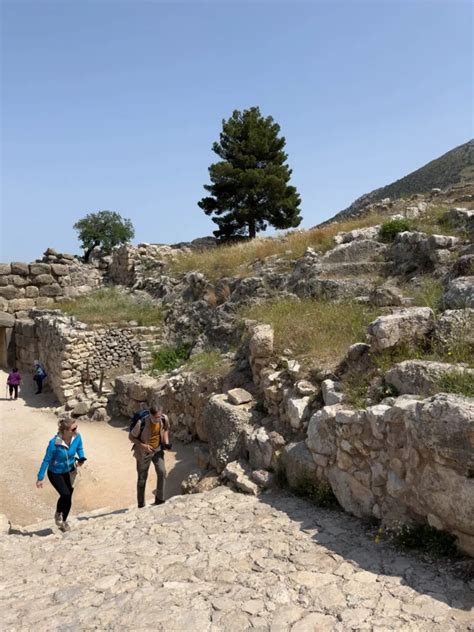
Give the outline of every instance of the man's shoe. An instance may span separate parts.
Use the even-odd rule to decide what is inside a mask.
[[[143,504],[138,504],[138,508],[143,508],[146,506]]]
[[[70,526],[67,522],[63,522],[61,529],[64,532],[70,531],[71,527]]]
[[[153,504],[156,505],[160,505],[166,502],[164,501],[166,500],[156,499],[155,500]]]
[[[58,528],[62,529],[64,524],[63,519],[62,513],[60,513],[56,512],[54,517],[55,523]]]

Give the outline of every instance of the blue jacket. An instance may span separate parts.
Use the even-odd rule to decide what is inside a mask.
[[[43,481],[47,469],[53,473],[66,473],[75,468],[75,458],[76,452],[80,460],[85,458],[84,453],[81,435],[77,434],[71,442],[69,447],[58,434],[50,440],[42,463],[37,477],[38,481]]]

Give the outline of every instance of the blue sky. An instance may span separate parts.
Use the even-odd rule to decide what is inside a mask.
[[[72,224],[88,213],[108,209],[131,219],[137,233],[134,242],[173,243],[211,234],[215,226],[197,205],[208,179],[208,167],[215,158],[210,146],[218,139],[222,121],[235,110],[258,105],[264,115],[273,115],[286,139],[293,182],[302,197],[302,227],[311,227],[349,205],[357,196],[393,181],[472,137],[472,7],[468,2],[440,1],[317,2],[247,1],[186,2],[83,0],[42,1],[2,0],[2,239],[0,260],[32,261],[48,247],[73,254],[82,252]]]

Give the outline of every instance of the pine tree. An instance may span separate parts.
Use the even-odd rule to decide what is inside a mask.
[[[301,219],[299,205],[301,200],[296,188],[288,184],[292,171],[285,163],[288,155],[283,150],[286,142],[284,137],[279,137],[280,128],[271,116],[264,118],[256,106],[242,112],[235,110],[230,118],[222,121],[223,129],[220,135],[220,141],[213,144],[213,150],[222,160],[209,166],[211,184],[203,186],[211,195],[202,199],[198,204],[208,215],[215,215],[211,218],[218,226],[218,230],[214,231],[215,237],[227,239],[237,236],[247,235],[252,239],[257,233],[266,229],[268,225],[281,229],[299,226]]]

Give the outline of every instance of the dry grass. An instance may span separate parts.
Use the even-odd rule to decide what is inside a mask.
[[[172,274],[181,275],[193,270],[203,272],[210,281],[229,276],[245,277],[252,274],[251,265],[257,261],[262,261],[269,257],[274,256],[287,260],[296,259],[302,256],[308,247],[314,248],[318,252],[325,252],[334,246],[334,236],[339,232],[375,225],[384,219],[382,215],[371,215],[360,219],[337,223],[321,228],[291,231],[277,237],[258,238],[248,241],[230,245],[223,245],[213,249],[192,252],[181,255],[169,264],[169,270]]]
[[[109,288],[100,290],[89,295],[72,300],[59,303],[58,307],[65,313],[75,317],[79,320],[88,324],[126,324],[134,320],[141,326],[156,326],[162,322],[162,314],[158,307],[150,302],[138,302],[128,294],[121,292],[114,288]]]
[[[289,348],[294,356],[309,366],[326,366],[332,369],[340,362],[351,344],[365,340],[367,325],[379,315],[380,311],[351,301],[335,302],[326,302],[307,299],[302,301],[286,300],[251,307],[243,312],[244,317],[270,324],[274,327],[275,341],[275,350],[280,353]]]

